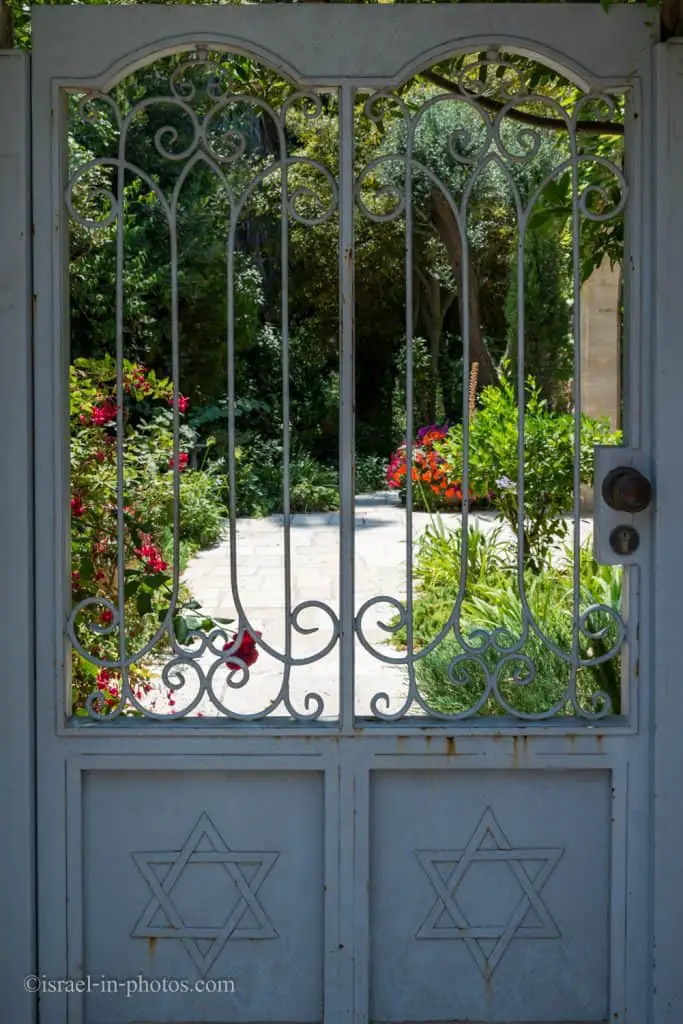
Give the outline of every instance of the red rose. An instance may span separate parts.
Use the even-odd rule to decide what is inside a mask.
[[[246,630],[238,648],[230,653],[238,658],[247,666],[253,665],[259,657],[259,652],[256,643],[256,637],[261,637],[261,631],[254,634]],[[242,667],[235,662],[229,660],[225,662],[229,668],[236,669]],[[234,642],[234,636],[232,640],[224,645],[223,649],[228,650]]]
[[[73,516],[78,517],[82,516],[85,510],[85,506],[80,496],[76,495],[71,500],[71,511]]]

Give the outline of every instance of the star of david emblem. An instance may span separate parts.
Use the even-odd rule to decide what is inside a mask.
[[[416,855],[438,897],[415,936],[419,939],[458,939],[463,941],[484,977],[490,978],[514,938],[558,938],[561,934],[541,896],[541,892],[563,854],[563,849],[513,847],[490,809],[486,809],[464,850],[416,851]],[[521,894],[505,924],[492,925],[476,924],[467,919],[457,900],[457,892],[470,867],[476,862],[505,863],[518,883]],[[534,914],[537,923],[524,923],[526,916]]]
[[[256,896],[278,857],[278,852],[232,852],[207,814],[202,813],[180,851],[133,852],[132,857],[153,894],[131,933],[134,938],[168,938],[180,940],[203,977],[230,939],[260,939],[277,938],[277,933]],[[186,924],[173,899],[173,891],[188,865],[210,865],[221,864],[237,890],[237,899],[219,926],[191,926]]]

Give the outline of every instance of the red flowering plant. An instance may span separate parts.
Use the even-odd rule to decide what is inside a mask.
[[[462,483],[437,448],[448,435],[449,425],[431,424],[420,428],[412,447],[412,467],[411,471],[413,507],[429,509],[448,507],[460,508],[462,504]],[[405,441],[392,455],[387,469],[386,478],[389,489],[398,490],[405,499],[408,468],[407,461],[407,445]],[[471,504],[477,500],[471,488],[469,494]]]
[[[174,441],[174,390],[170,381],[139,365],[124,360],[121,408],[117,400],[116,363],[109,357],[96,360],[76,360],[70,369],[71,467],[71,584],[74,607],[89,599],[73,616],[72,687],[75,714],[88,714],[88,697],[93,710],[100,714],[117,709],[121,699],[121,674],[115,666],[120,657],[120,629],[125,629],[126,648],[131,656],[156,638],[173,600],[173,513],[176,476],[180,476],[181,510],[184,490],[194,474],[203,474],[201,493],[217,506],[221,495],[210,492],[213,478],[207,471],[188,468],[194,432],[184,423],[180,424],[177,463]],[[198,606],[183,587],[175,603],[173,624],[177,640],[182,643],[192,628],[214,628],[218,621],[197,613]],[[140,700],[151,694],[150,671],[137,661],[128,667],[133,696]],[[119,430],[121,434],[123,490],[119,493],[118,467]],[[187,412],[190,400],[179,394],[177,401],[179,417]],[[170,709],[176,703],[171,692],[166,695]],[[182,510],[179,544],[183,537]],[[79,645],[89,658],[78,652]]]
[[[233,672],[241,670],[243,666],[249,667],[255,663],[259,656],[257,641],[262,635],[259,631],[253,632],[245,628],[238,646],[234,647],[239,631],[224,645],[223,650],[229,652],[230,656],[226,660],[227,667]]]

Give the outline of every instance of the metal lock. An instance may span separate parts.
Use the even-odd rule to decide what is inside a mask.
[[[649,480],[638,470],[632,467],[621,466],[611,470],[604,478],[602,486],[602,497],[606,504],[614,510],[631,514],[637,514],[647,509],[652,499],[652,487]]]
[[[622,524],[614,528],[611,532],[609,538],[610,546],[615,553],[621,556],[631,556],[638,548],[640,541],[637,530],[632,526],[626,524]]]

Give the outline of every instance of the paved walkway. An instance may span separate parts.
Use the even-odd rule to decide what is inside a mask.
[[[238,520],[236,549],[238,594],[250,623],[274,650],[285,651],[284,576],[284,536],[282,515],[265,518]],[[356,611],[370,598],[385,594],[401,600],[405,595],[405,511],[399,506],[396,495],[382,494],[357,497],[356,532]],[[339,610],[339,513],[293,515],[291,530],[292,609],[308,601],[323,602],[337,615]],[[203,608],[215,616],[238,618],[230,583],[230,547],[228,539],[217,547],[199,554],[188,567],[183,579]],[[293,666],[290,677],[291,700],[295,708],[306,711],[306,694],[318,693],[324,702],[323,718],[338,715],[339,642],[325,656],[305,665]],[[241,714],[258,712],[276,697],[283,680],[283,665],[262,649],[245,687],[233,690],[223,683],[228,672],[220,672],[221,681],[215,687],[225,704]],[[397,706],[406,689],[403,669],[384,664],[356,642],[356,713],[369,714],[371,696],[384,688],[392,695]],[[297,659],[312,657],[326,647],[333,635],[332,617],[319,607],[303,608],[298,624],[308,632],[291,631],[292,656]],[[378,619],[388,622],[396,611],[385,603],[374,607],[364,618],[367,637],[378,651],[389,657],[395,652],[385,643],[388,634],[377,626]],[[423,530],[430,518],[425,513],[416,515],[415,532]],[[211,664],[212,656],[200,659],[203,664]]]
[[[284,652],[286,640],[284,605],[284,534],[281,516],[238,520],[236,551],[238,595],[250,623],[276,652]],[[356,613],[367,600],[384,594],[403,601],[406,591],[406,514],[393,493],[358,496],[356,503]],[[339,604],[339,517],[338,513],[293,515],[291,531],[292,608],[309,601],[322,602],[338,613]],[[215,617],[238,618],[230,581],[230,547],[228,539],[215,548],[201,553],[190,563],[183,578],[204,610]],[[225,706],[240,714],[258,714],[276,699],[283,681],[283,663],[262,649],[245,685],[238,688],[227,685],[227,670],[221,665],[214,677],[213,689]],[[339,708],[338,682],[339,642],[322,658],[292,668],[289,682],[292,705],[305,712],[307,693],[317,693],[324,702],[323,718],[337,716]],[[384,690],[391,697],[390,711],[398,709],[406,692],[406,673],[400,666],[384,664],[356,640],[356,714],[370,714],[372,695]],[[292,657],[300,659],[314,656],[326,647],[334,632],[331,617],[322,607],[305,607],[298,621],[303,632],[291,631]],[[386,644],[387,632],[378,625],[378,619],[387,624],[397,609],[379,601],[364,615],[364,633],[374,650],[390,657],[398,654]],[[431,520],[427,513],[414,513],[413,534],[416,539]],[[469,520],[487,531],[494,524],[491,513],[471,516]],[[206,672],[217,659],[209,652],[198,660]],[[459,526],[459,513],[441,516],[446,526]],[[197,710],[206,715],[217,713],[206,698]],[[287,714],[285,707],[276,713]]]

